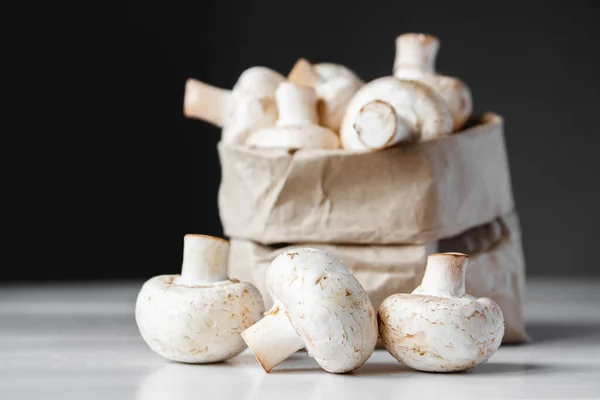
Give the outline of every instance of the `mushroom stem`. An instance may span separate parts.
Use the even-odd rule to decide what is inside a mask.
[[[297,351],[305,347],[304,342],[292,326],[287,316],[282,311],[277,301],[261,320],[240,334],[260,364],[267,373],[293,354]]]
[[[439,253],[429,255],[423,279],[420,287],[419,294],[425,294],[443,297],[461,297],[465,295],[465,276],[468,259],[468,255],[461,253]]]
[[[191,286],[223,281],[228,279],[227,271],[229,250],[229,242],[223,239],[211,236],[192,234],[186,234],[184,238],[183,259],[181,275],[176,284]]]
[[[230,101],[231,95],[231,91],[215,87],[200,81],[191,78],[186,81],[184,97],[184,114],[186,117],[199,119],[207,122],[219,127],[223,128],[226,109]]]
[[[315,87],[319,81],[319,77],[315,71],[312,64],[307,60],[303,58],[299,58],[296,63],[290,72],[287,77],[288,81],[293,83],[310,87]]]
[[[399,142],[406,139],[411,136],[410,127],[396,113],[394,109],[389,103],[378,100],[373,100],[364,105],[360,110],[355,119],[354,125],[358,138],[365,147],[372,149],[381,149]]]
[[[401,35],[396,38],[396,50],[394,64],[394,71],[403,68],[414,68],[431,73],[435,73],[435,63],[440,44],[439,39],[433,35],[423,34],[410,33]]]
[[[278,87],[275,93],[275,97],[277,105],[278,115],[278,120],[276,124],[279,127],[303,124],[312,124],[316,125],[319,121],[317,109],[317,97],[314,89],[309,87],[289,82],[283,82]]]

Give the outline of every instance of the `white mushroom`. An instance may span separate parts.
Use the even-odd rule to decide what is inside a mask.
[[[227,274],[229,242],[223,239],[209,236],[189,234],[184,236],[183,261],[181,275],[161,275],[150,279],[142,287],[137,298],[135,313],[137,325],[144,340],[153,351],[170,360],[189,363],[206,363],[222,361],[237,355],[246,348],[240,333],[260,319],[264,310],[264,302],[258,290],[251,284],[228,279]]]
[[[347,105],[354,93],[365,84],[355,73],[348,68],[342,65],[333,63],[322,63],[312,64],[304,58],[300,58],[296,63],[288,76],[288,80],[291,82],[313,87],[317,93],[320,124],[336,132],[339,132],[344,113]]]
[[[241,74],[232,90],[228,90],[215,87],[191,78],[186,81],[184,100],[184,113],[185,117],[200,119],[223,129],[222,134],[223,142],[242,143],[249,133],[257,129],[273,126],[277,118],[274,96],[275,91],[278,85],[285,80],[284,76],[268,68],[259,66],[247,69]]]
[[[449,134],[452,130],[452,117],[448,106],[438,93],[428,86],[417,81],[404,81],[390,76],[376,79],[366,84],[356,92],[347,107],[341,128],[340,134],[343,147],[348,149],[359,150],[382,149],[403,141],[418,140],[429,140]]]
[[[267,373],[298,350],[305,348],[323,369],[331,373],[342,373],[351,371],[361,366],[372,354],[378,338],[376,312],[366,292],[357,280],[346,268],[339,258],[327,252],[311,248],[299,248],[282,253],[273,260],[266,273],[266,285],[275,303],[262,320],[242,333],[243,339]]]
[[[396,37],[396,51],[394,65],[394,76],[400,79],[417,80],[429,85],[439,92],[448,104],[453,116],[453,131],[459,130],[465,123],[471,115],[473,106],[471,93],[469,87],[461,80],[455,77],[441,75],[436,73],[435,64],[440,45],[439,39],[432,35],[412,33],[408,33]]]
[[[314,148],[335,149],[340,147],[339,139],[335,132],[327,128],[318,125],[319,121],[316,104],[317,100],[314,89],[303,85],[286,82],[280,84],[275,93],[278,117],[275,127],[258,130],[250,134],[245,145],[252,147],[282,148],[289,149]]]
[[[393,294],[383,301],[378,310],[379,328],[382,343],[391,354],[400,362],[414,369],[432,372],[445,372],[465,370],[484,362],[492,356],[500,346],[504,332],[504,321],[502,312],[499,306],[489,298],[476,298],[465,294],[465,275],[468,259],[467,255],[459,253],[438,253],[429,256],[421,285],[410,294]]]

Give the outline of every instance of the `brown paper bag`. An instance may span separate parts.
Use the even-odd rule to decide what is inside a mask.
[[[492,220],[513,210],[514,204],[503,129],[503,121],[500,116],[489,113],[475,121],[474,125],[448,137],[423,143],[400,145],[376,152],[360,152],[345,150],[306,149],[293,151],[241,147],[221,142],[218,146],[222,175],[218,198],[220,216],[226,235],[263,244],[320,242],[325,243],[367,244],[427,244],[459,233]]]
[[[423,276],[427,255],[439,251],[452,251],[463,252],[469,255],[466,277],[466,290],[470,295],[492,297],[502,309],[505,317],[505,335],[502,343],[518,343],[528,339],[525,332],[522,307],[523,293],[525,285],[525,263],[521,243],[519,220],[516,213],[511,213],[483,226],[474,228],[456,237],[428,245],[337,245],[318,243],[308,243],[291,245],[280,247],[270,247],[243,240],[231,239],[229,269],[230,276],[253,283],[263,295],[267,309],[272,305],[272,300],[265,286],[264,275],[271,261],[279,254],[295,247],[308,246],[332,252],[338,255],[363,286],[371,298],[377,308],[385,298],[395,293],[409,293],[419,284]]]

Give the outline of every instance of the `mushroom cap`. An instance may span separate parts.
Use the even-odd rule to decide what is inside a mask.
[[[311,87],[316,88],[320,85],[324,84],[333,79],[342,78],[352,81],[359,85],[365,83],[352,70],[341,64],[331,63],[326,62],[313,64],[304,58],[299,58],[287,77],[289,81]]]
[[[320,100],[318,104],[320,120],[320,124],[339,133],[346,107],[355,93],[364,85],[364,81],[358,77],[358,75],[350,69],[343,65],[334,63],[318,63],[313,65],[314,70],[319,79],[315,86],[316,93]]]
[[[356,92],[365,84],[361,81],[343,75],[332,78],[316,86],[315,90],[319,99],[318,106],[318,110],[320,121],[322,125],[337,132],[340,129],[347,106]]]
[[[243,143],[251,132],[275,125],[277,118],[277,109],[274,97],[277,87],[287,79],[279,73],[267,67],[256,66],[247,69],[241,73],[231,92],[231,99],[225,111],[226,115],[222,135],[225,140],[239,144]]]
[[[266,284],[276,303],[283,305],[285,314],[296,331],[305,343],[307,351],[324,370],[334,373],[341,373],[353,370],[361,366],[372,354],[378,338],[376,312],[367,294],[356,278],[347,269],[339,258],[328,252],[311,248],[301,248],[290,250],[277,256],[266,271]]]
[[[243,92],[233,92],[228,106],[226,112],[225,124],[222,135],[225,139],[238,144],[242,144],[247,138],[249,134],[258,130],[274,126],[277,120],[278,115],[276,103],[274,97],[274,93],[263,97],[258,97],[254,95]]]
[[[364,149],[364,145],[360,141],[354,128],[355,118],[365,104],[375,100],[379,100],[390,104],[394,109],[399,119],[409,126],[412,134],[422,140],[428,140],[443,136],[451,133],[453,125],[452,115],[448,106],[444,99],[430,86],[417,81],[403,80],[391,76],[376,79],[362,86],[354,95],[347,106],[341,128],[340,134],[343,146],[349,149]]]
[[[314,70],[321,80],[320,84],[332,79],[340,77],[344,77],[350,80],[354,81],[358,84],[362,84],[363,82],[358,76],[355,72],[343,65],[334,63],[317,63],[313,65]]]
[[[222,361],[241,353],[246,347],[240,333],[260,319],[264,310],[264,302],[258,290],[252,284],[231,280],[227,280],[209,284],[194,286],[185,286],[174,284],[180,275],[161,275],[150,279],[143,285],[137,297],[135,315],[137,325],[144,340],[153,351],[170,360],[189,363],[206,363]]]
[[[295,149],[309,148],[330,149],[338,149],[340,146],[339,137],[331,130],[317,125],[309,124],[298,124],[286,126],[261,129],[250,134],[246,141],[246,145],[252,147]]]
[[[453,120],[453,130],[455,131],[461,128],[472,114],[473,106],[472,95],[468,86],[461,80],[455,77],[438,75],[414,68],[402,68],[395,70],[394,74],[398,79],[415,80],[425,83],[436,90],[447,103],[452,114]]]
[[[451,298],[414,294],[395,294],[384,300],[378,309],[379,331],[383,345],[400,362],[414,369],[433,372],[443,372],[458,371],[471,368],[489,359],[499,347],[504,333],[504,320],[500,307],[488,298],[476,298],[469,296]]]
[[[435,88],[446,100],[449,106],[453,116],[453,129],[456,131],[462,128],[471,115],[473,110],[473,105],[472,94],[469,87],[461,80],[457,78],[449,76],[437,76]]]
[[[341,64],[329,63],[322,63],[312,64],[304,58],[300,58],[294,66],[288,77],[290,81],[314,88],[317,96],[319,100],[318,105],[318,112],[320,124],[338,133],[340,128],[346,106],[354,94],[364,83],[353,71]]]
[[[280,83],[286,81],[286,77],[276,71],[266,67],[260,66],[255,66],[245,70],[241,73],[233,87],[233,92],[246,93],[258,97],[273,96]]]

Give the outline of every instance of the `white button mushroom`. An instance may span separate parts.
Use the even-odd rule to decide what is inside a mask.
[[[223,142],[242,143],[249,133],[257,129],[273,126],[277,118],[274,96],[275,91],[278,85],[285,80],[284,76],[268,68],[257,66],[245,70],[238,79],[232,90],[227,90],[215,87],[191,78],[186,81],[184,100],[184,113],[185,117],[200,119],[223,129],[222,134]]]
[[[354,150],[368,150],[385,148],[400,142],[412,140],[427,140],[437,138],[452,133],[452,116],[447,104],[437,92],[427,85],[414,81],[402,80],[390,76],[376,79],[367,83],[357,91],[348,104],[342,123],[340,134],[343,147]]]
[[[437,74],[435,70],[435,63],[440,45],[439,39],[431,35],[412,33],[408,33],[396,37],[396,51],[394,65],[394,76],[400,79],[417,80],[429,85],[439,92],[448,104],[453,116],[453,130],[457,131],[462,127],[471,115],[473,106],[471,92],[467,85],[458,78]]]
[[[374,350],[378,338],[376,312],[366,292],[357,280],[346,268],[340,259],[327,252],[311,248],[299,248],[282,253],[273,260],[266,273],[266,285],[274,301],[274,305],[262,320],[242,333],[243,339],[267,373],[298,350],[305,348],[323,369],[331,373],[344,373],[358,368],[368,359]]]
[[[229,242],[223,239],[201,235],[189,234],[184,236],[183,261],[181,275],[161,275],[150,279],[142,287],[137,298],[135,316],[138,327],[144,340],[153,351],[170,360],[189,363],[206,363],[222,361],[237,355],[246,348],[240,333],[260,319],[264,310],[264,302],[258,290],[251,284],[228,279],[227,274]]]
[[[330,63],[321,63],[311,64],[308,60],[301,58],[296,63],[291,71],[288,75],[288,81],[305,85],[314,88],[317,95],[320,124],[336,132],[339,132],[344,113],[347,105],[354,94],[364,83],[355,73],[348,68],[340,64]]]
[[[310,148],[335,149],[340,147],[339,139],[335,132],[327,128],[318,125],[319,121],[317,110],[317,99],[315,90],[309,87],[289,82],[284,82],[279,85],[275,93],[278,117],[275,127],[258,130],[250,134],[246,142],[246,146],[256,147],[295,149]]]
[[[465,370],[488,360],[500,346],[504,332],[504,319],[500,307],[489,298],[476,298],[465,294],[465,273],[468,260],[467,255],[459,253],[438,253],[429,256],[421,285],[410,294],[393,294],[383,301],[378,310],[379,330],[383,345],[398,361],[414,369],[432,372],[445,372]]]

